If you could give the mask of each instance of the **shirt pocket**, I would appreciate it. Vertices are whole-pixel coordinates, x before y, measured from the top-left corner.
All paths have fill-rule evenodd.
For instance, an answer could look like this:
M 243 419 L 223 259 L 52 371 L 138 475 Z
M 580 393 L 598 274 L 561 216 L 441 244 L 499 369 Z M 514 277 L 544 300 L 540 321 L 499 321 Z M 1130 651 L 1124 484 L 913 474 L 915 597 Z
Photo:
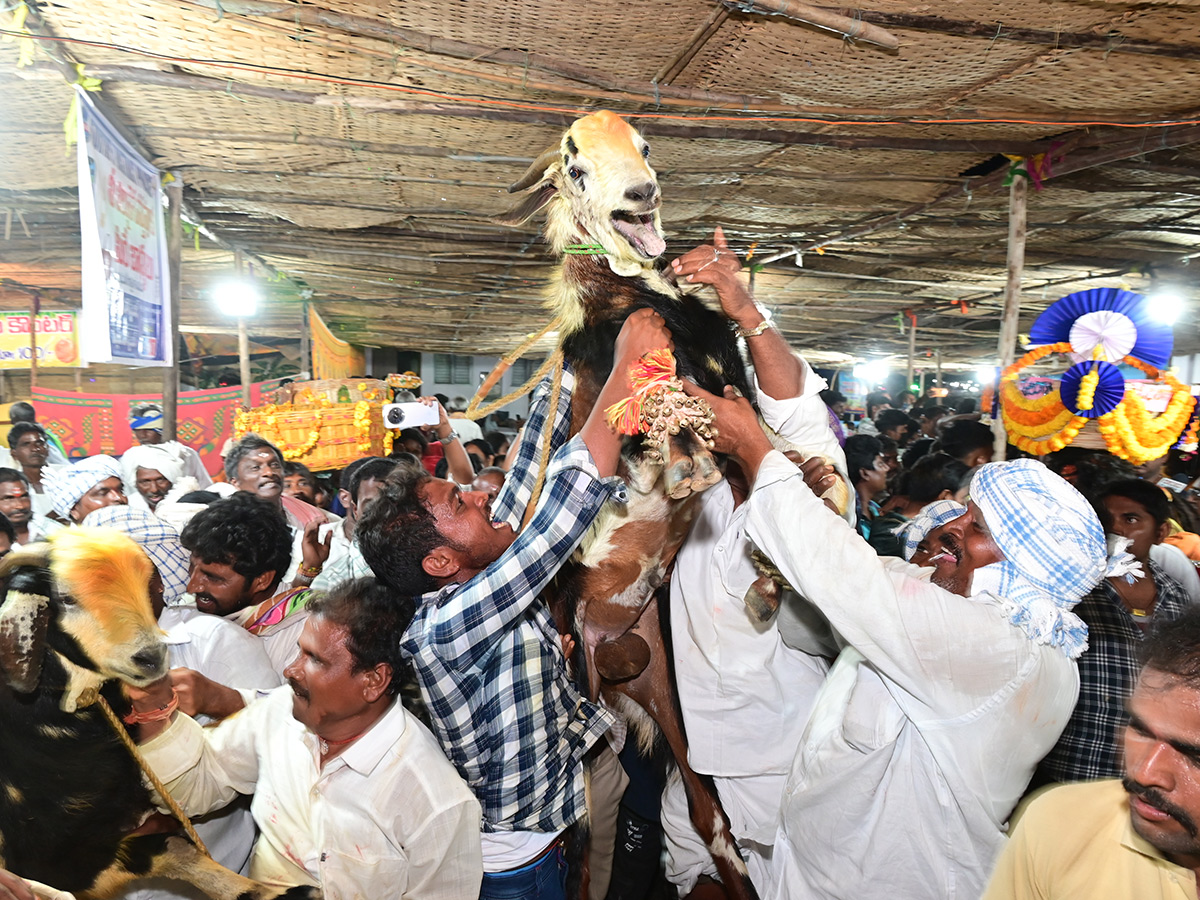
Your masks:
M 853 689 L 845 710 L 842 726 L 842 735 L 848 745 L 862 752 L 871 752 L 894 743 L 903 727 L 906 717 L 882 683 L 876 677 L 864 677 L 861 671 Z
M 381 857 L 366 850 L 350 854 L 332 850 L 322 853 L 320 871 L 325 900 L 388 900 L 401 897 L 407 889 L 409 864 L 402 851 L 396 850 L 394 856 Z

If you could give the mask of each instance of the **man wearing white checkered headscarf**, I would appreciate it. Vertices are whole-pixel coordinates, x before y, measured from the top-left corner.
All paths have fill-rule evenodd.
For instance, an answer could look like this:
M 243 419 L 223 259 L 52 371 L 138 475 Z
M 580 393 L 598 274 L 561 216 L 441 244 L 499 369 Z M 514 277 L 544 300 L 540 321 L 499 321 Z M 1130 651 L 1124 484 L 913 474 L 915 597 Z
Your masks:
M 104 506 L 126 504 L 122 481 L 122 471 L 119 463 L 115 458 L 105 455 L 96 455 L 87 458 L 74 465 L 47 467 L 43 474 L 43 483 L 54 510 L 63 519 L 78 524 L 90 512 Z
M 1069 719 L 1078 691 L 1076 657 L 1087 643 L 1069 608 L 1106 573 L 1106 548 L 1098 519 L 1081 495 L 1039 463 L 1023 461 L 985 465 L 972 483 L 972 499 L 960 516 L 939 508 L 940 525 L 923 536 L 930 553 L 923 568 L 894 558 L 881 558 L 815 496 L 793 464 L 770 448 L 748 403 L 713 397 L 719 431 L 716 448 L 731 453 L 753 482 L 746 531 L 801 595 L 824 616 L 837 636 L 840 652 L 814 704 L 789 776 L 773 856 L 779 888 L 765 899 L 938 900 L 979 896 L 1004 839 L 1004 825 L 1036 768 Z

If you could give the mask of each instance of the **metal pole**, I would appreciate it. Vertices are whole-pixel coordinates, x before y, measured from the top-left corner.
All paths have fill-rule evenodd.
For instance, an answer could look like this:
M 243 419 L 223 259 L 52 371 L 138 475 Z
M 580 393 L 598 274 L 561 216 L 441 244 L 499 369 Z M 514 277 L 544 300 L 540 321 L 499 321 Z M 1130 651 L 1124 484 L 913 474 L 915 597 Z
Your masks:
M 1014 362 L 1020 306 L 1020 293 L 1024 262 L 1027 225 L 1027 178 L 1022 174 L 1015 174 L 1010 189 L 1008 242 L 1007 253 L 1007 277 L 1004 308 L 997 350 L 998 362 L 1001 372 Z M 993 426 L 995 431 L 994 460 L 1006 459 L 1007 436 L 1001 421 L 997 421 Z
M 164 440 L 175 440 L 177 435 L 177 413 L 180 369 L 179 350 L 179 333 L 181 290 L 181 252 L 182 242 L 181 209 L 183 187 L 180 172 L 174 171 L 172 180 L 165 186 L 168 202 L 167 239 L 170 302 L 168 336 L 172 365 L 163 369 L 163 380 Z
M 242 387 L 242 405 L 247 408 L 251 407 L 251 384 L 249 354 L 249 346 L 246 318 L 240 314 L 237 318 L 238 326 L 238 345 L 240 376 Z M 242 254 L 239 249 L 235 254 L 235 266 L 237 275 L 240 279 L 243 274 Z

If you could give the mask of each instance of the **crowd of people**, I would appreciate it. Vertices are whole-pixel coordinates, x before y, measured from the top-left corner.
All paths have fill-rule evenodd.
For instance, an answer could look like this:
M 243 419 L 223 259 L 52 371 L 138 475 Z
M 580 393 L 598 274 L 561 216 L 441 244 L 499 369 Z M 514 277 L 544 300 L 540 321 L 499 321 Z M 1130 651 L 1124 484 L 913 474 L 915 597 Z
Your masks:
M 727 478 L 700 496 L 670 582 L 670 647 L 692 769 L 713 781 L 753 884 L 762 898 L 1067 898 L 1116 895 L 1195 898 L 1200 861 L 1200 584 L 1194 498 L 1159 486 L 1162 466 L 1135 469 L 1101 451 L 1068 448 L 1043 460 L 992 461 L 994 434 L 973 409 L 873 392 L 855 429 L 840 396 L 768 324 L 738 280 L 682 257 L 675 275 L 715 286 L 723 308 L 746 332 L 756 403 L 732 391 L 717 397 L 688 385 L 712 407 Z M 626 484 L 617 476 L 622 445 L 604 411 L 627 396 L 630 365 L 673 340 L 659 316 L 640 309 L 619 333 L 612 373 L 582 427 L 570 435 L 573 377 L 537 389 L 520 436 L 483 430 L 436 399 L 438 425 L 399 432 L 391 456 L 358 459 L 331 479 L 290 461 L 265 438 L 249 433 L 227 448 L 221 472 L 208 473 L 192 447 L 164 439 L 161 409 L 140 406 L 129 423 L 138 443 L 124 454 L 68 461 L 29 409 L 16 405 L 0 482 L 0 544 L 22 545 L 77 526 L 124 530 L 155 564 L 149 591 L 170 652 L 170 676 L 129 696 L 142 754 L 197 825 L 218 862 L 272 885 L 319 885 L 327 898 L 563 898 L 571 885 L 590 900 L 652 898 L 662 877 L 680 897 L 723 897 L 710 849 L 692 827 L 682 786 L 666 772 L 662 749 L 627 739 L 627 712 L 592 699 L 572 661 L 576 636 L 558 631 L 543 594 L 604 509 L 626 502 Z M 763 623 L 746 606 L 761 552 L 787 583 L 777 615 Z M 552 451 L 535 511 L 527 518 L 547 429 Z M 844 510 L 822 497 L 837 478 L 848 482 L 852 501 Z M 0 871 L 0 899 L 31 897 L 17 877 Z M 803 453 L 777 451 L 761 422 Z

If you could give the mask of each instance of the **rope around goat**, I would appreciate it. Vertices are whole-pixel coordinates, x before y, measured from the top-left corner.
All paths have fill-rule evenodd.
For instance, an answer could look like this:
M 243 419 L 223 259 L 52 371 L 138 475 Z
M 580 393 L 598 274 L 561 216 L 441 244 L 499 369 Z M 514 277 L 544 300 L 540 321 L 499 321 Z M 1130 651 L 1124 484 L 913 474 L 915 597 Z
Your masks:
M 554 355 L 556 361 L 549 406 L 549 414 L 546 418 L 541 437 L 541 448 L 538 474 L 522 520 L 522 530 L 529 523 L 533 516 L 544 485 L 552 440 L 554 420 L 557 411 L 561 390 L 564 367 L 563 354 L 561 348 Z
M 545 360 L 535 373 L 520 387 L 481 408 L 479 404 L 516 360 L 522 356 L 533 344 L 549 332 L 558 328 L 562 323 L 561 317 L 556 317 L 540 330 L 525 340 L 513 351 L 504 357 L 492 370 L 471 399 L 465 412 L 465 417 L 473 421 L 480 420 L 530 392 L 556 362 L 561 363 L 561 347 Z
M 553 433 L 553 424 L 560 398 L 565 359 L 560 345 L 522 386 L 481 408 L 480 402 L 511 366 L 518 359 L 537 341 L 562 325 L 561 317 L 556 317 L 536 333 L 532 335 L 506 356 L 494 367 L 470 401 L 465 412 L 465 417 L 473 421 L 481 419 L 530 392 L 552 368 L 554 372 L 548 414 L 541 439 L 541 448 L 538 473 L 521 525 L 522 529 L 528 524 L 534 513 L 544 485 Z
M 103 696 L 98 696 L 97 704 L 117 735 L 177 820 L 179 821 L 188 837 L 203 854 L 211 859 L 211 854 L 194 828 L 189 818 L 145 760 L 133 739 Z

